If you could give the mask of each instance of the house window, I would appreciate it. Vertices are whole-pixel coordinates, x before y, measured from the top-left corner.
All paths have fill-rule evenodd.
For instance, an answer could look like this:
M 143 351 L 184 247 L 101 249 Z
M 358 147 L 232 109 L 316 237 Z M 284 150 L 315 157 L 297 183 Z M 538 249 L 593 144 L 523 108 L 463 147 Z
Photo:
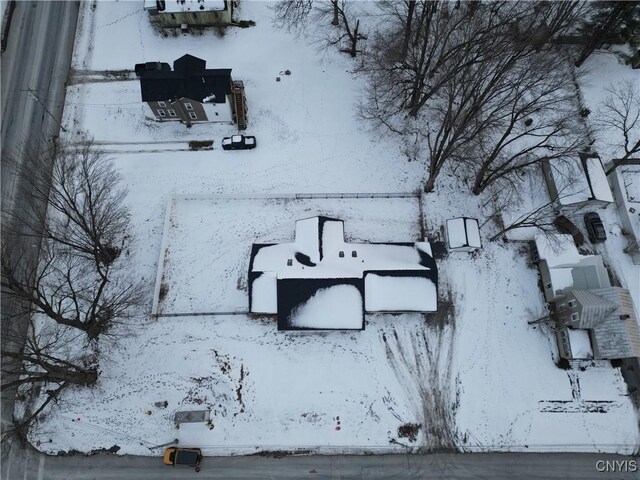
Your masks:
M 175 110 L 171 109 L 168 109 L 167 111 L 170 117 L 175 117 L 176 115 L 176 114 Z
M 193 110 L 193 107 L 191 103 L 185 103 L 184 106 L 186 110 Z
M 189 115 L 190 119 L 197 120 L 197 114 L 194 112 L 189 112 Z
M 161 107 L 166 107 L 166 103 L 163 101 L 158 101 L 158 105 Z
M 157 112 L 159 116 L 164 117 L 166 117 L 166 114 L 164 110 L 163 109 L 159 109 Z
M 568 302 L 568 306 L 571 308 L 575 307 L 576 305 L 576 304 L 575 300 L 572 300 Z
M 573 313 L 571 316 L 571 320 L 573 321 L 577 321 L 579 317 L 578 313 Z

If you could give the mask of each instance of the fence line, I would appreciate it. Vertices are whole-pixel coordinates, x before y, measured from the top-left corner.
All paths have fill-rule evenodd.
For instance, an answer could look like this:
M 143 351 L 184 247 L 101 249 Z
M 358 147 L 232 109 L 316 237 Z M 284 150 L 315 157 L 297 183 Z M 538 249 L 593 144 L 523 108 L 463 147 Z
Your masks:
M 420 230 L 423 226 L 421 192 L 370 192 L 368 193 L 281 193 L 277 194 L 265 193 L 243 194 L 177 194 L 170 197 L 167 202 L 163 231 L 153 296 L 151 315 L 157 317 L 201 316 L 206 315 L 235 315 L 246 314 L 250 312 L 222 312 L 178 313 L 159 313 L 161 288 L 164 274 L 165 258 L 168 247 L 168 241 L 172 212 L 176 201 L 197 200 L 234 199 L 240 200 L 245 199 L 289 199 L 293 200 L 312 199 L 348 199 L 371 198 L 414 198 L 418 200 L 420 211 Z
M 390 192 L 386 193 L 374 192 L 368 193 L 283 193 L 277 194 L 265 193 L 243 194 L 181 194 L 172 196 L 176 200 L 204 200 L 227 199 L 314 199 L 318 198 L 322 199 L 361 198 L 419 198 L 421 194 L 414 192 Z
M 209 316 L 232 315 L 247 315 L 252 312 L 248 311 L 241 311 L 219 312 L 197 312 L 191 313 L 187 312 L 169 313 L 154 313 L 153 315 L 158 318 L 163 317 L 178 317 L 201 316 Z
M 174 197 L 170 197 L 167 203 L 163 230 L 163 234 L 160 249 L 160 253 L 156 275 L 156 280 L 154 288 L 152 310 L 151 315 L 156 316 L 158 315 L 158 311 L 160 300 L 160 294 L 164 272 L 165 257 L 168 246 L 168 241 L 171 218 L 172 210 L 173 212 Z

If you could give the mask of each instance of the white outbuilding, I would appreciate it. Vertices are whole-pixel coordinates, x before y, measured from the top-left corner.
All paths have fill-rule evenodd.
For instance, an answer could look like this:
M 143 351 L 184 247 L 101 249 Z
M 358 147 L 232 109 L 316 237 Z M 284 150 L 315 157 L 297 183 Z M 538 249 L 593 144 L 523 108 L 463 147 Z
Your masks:
M 447 237 L 449 250 L 459 252 L 472 252 L 482 247 L 481 243 L 478 220 L 472 218 L 460 217 L 447 220 Z

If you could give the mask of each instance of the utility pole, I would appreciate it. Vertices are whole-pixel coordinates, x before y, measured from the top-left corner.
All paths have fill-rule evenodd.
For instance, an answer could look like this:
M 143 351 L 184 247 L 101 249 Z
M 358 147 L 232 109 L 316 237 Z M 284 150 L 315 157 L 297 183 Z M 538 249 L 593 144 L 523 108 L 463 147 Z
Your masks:
M 49 110 L 36 94 L 36 91 L 30 88 L 27 88 L 20 91 L 26 91 L 30 93 L 37 102 L 41 105 L 44 110 L 54 121 L 54 122 L 58 120 L 55 117 Z M 65 132 L 68 131 L 61 125 L 60 124 L 60 129 Z

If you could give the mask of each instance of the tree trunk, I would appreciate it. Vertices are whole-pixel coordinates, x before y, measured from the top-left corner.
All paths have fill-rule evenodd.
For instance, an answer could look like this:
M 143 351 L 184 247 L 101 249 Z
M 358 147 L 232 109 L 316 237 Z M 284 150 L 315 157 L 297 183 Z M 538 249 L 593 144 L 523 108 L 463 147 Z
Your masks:
M 485 172 L 484 168 L 481 168 L 477 173 L 475 177 L 474 184 L 472 188 L 472 193 L 477 196 L 481 194 L 484 189 L 484 187 L 482 186 L 484 178 L 484 172 Z
M 74 371 L 70 371 L 61 367 L 52 370 L 48 373 L 51 377 L 72 384 L 84 386 L 94 384 L 97 380 L 98 375 L 96 369 L 85 369 Z
M 424 193 L 429 193 L 434 191 L 435 185 L 436 176 L 431 174 L 428 180 L 425 184 L 423 189 Z
M 332 0 L 333 10 L 333 16 L 331 24 L 334 26 L 338 26 L 339 24 L 339 17 L 338 0 Z
M 575 64 L 576 67 L 580 67 L 584 62 L 596 49 L 601 47 L 604 42 L 605 37 L 609 31 L 619 19 L 625 7 L 625 2 L 618 2 L 611 12 L 607 21 L 598 31 L 594 33 L 591 40 L 588 45 L 583 48 L 579 57 Z
M 357 49 L 358 36 L 359 24 L 359 18 L 356 22 L 355 28 L 352 36 L 351 37 L 351 46 L 350 53 L 351 57 L 356 57 Z
M 407 11 L 407 17 L 405 26 L 403 46 L 401 55 L 403 60 L 405 59 L 407 54 L 411 36 L 412 30 L 412 24 L 413 16 L 415 9 L 415 0 L 408 0 L 407 3 L 408 10 Z

